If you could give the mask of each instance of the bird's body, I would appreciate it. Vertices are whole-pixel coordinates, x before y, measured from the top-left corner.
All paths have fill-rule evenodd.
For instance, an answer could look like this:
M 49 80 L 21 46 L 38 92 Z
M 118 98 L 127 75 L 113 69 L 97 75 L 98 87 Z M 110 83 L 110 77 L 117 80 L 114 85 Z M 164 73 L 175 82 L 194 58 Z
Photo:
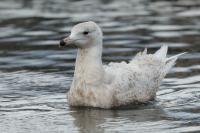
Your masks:
M 94 35 L 88 35 L 87 41 L 83 44 L 77 42 L 78 47 L 79 47 L 76 61 L 75 70 L 73 81 L 70 89 L 67 95 L 68 99 L 68 103 L 72 106 L 85 106 L 105 108 L 109 108 L 141 102 L 143 103 L 155 98 L 157 90 L 158 90 L 162 80 L 167 73 L 174 64 L 177 59 L 181 54 L 168 58 L 166 57 L 167 51 L 167 46 L 163 46 L 154 54 L 148 54 L 146 49 L 142 52 L 138 53 L 129 63 L 124 62 L 118 63 L 111 63 L 107 65 L 103 65 L 101 57 L 102 55 L 102 34 L 100 28 L 93 22 L 86 22 L 76 25 L 74 31 L 72 28 L 72 36 L 69 38 L 73 38 L 73 32 L 77 31 L 82 33 L 86 29 L 90 31 L 95 31 Z M 80 39 L 73 39 L 76 40 L 83 40 L 83 35 Z M 65 40 L 66 42 L 70 40 Z

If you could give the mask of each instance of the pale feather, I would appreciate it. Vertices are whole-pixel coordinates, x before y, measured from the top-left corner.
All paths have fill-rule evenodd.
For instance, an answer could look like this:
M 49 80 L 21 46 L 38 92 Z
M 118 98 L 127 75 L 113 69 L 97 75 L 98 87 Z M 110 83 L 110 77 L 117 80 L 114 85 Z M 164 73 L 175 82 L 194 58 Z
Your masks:
M 111 63 L 107 65 L 102 65 L 101 55 L 102 51 L 102 32 L 99 26 L 93 22 L 87 22 L 76 25 L 72 32 L 70 36 L 77 38 L 81 37 L 85 40 L 89 39 L 88 43 L 83 43 L 79 49 L 76 61 L 75 73 L 71 87 L 68 93 L 68 103 L 73 106 L 88 106 L 104 108 L 118 107 L 118 106 L 141 102 L 143 103 L 155 98 L 157 90 L 158 90 L 162 80 L 171 68 L 175 63 L 178 57 L 184 53 L 173 56 L 169 58 L 166 57 L 168 48 L 166 45 L 162 46 L 155 54 L 147 54 L 147 48 L 143 52 L 139 52 L 129 63 L 124 62 L 118 63 Z M 81 35 L 85 28 L 90 30 L 93 36 L 88 36 L 85 38 Z
M 174 64 L 177 58 L 184 53 L 173 56 L 169 58 L 166 58 L 167 51 L 168 47 L 167 46 L 163 46 L 154 54 L 147 54 L 145 48 L 144 52 L 139 52 L 134 59 L 131 60 L 129 64 L 124 62 L 120 63 L 111 63 L 107 66 L 105 66 L 106 73 L 108 73 L 113 76 L 114 81 L 111 88 L 115 89 L 116 91 L 115 97 L 117 102 L 113 103 L 117 105 L 117 104 L 122 105 L 128 104 L 136 102 L 146 102 L 150 100 L 155 98 L 157 90 L 158 90 L 161 83 L 161 82 L 167 73 Z

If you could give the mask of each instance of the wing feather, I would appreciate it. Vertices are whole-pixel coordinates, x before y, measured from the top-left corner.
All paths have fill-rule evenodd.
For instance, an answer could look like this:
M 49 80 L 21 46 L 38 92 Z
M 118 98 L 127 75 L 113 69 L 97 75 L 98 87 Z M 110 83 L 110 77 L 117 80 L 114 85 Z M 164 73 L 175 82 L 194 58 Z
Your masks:
M 118 63 L 110 63 L 109 65 L 105 66 L 105 71 L 107 75 L 110 75 L 111 83 L 110 87 L 115 89 L 115 99 L 119 102 L 116 104 L 121 105 L 126 104 L 134 102 L 145 102 L 150 100 L 154 98 L 162 80 L 173 65 L 178 57 L 179 56 L 183 54 L 181 54 L 177 55 L 170 58 L 166 58 L 167 52 L 168 47 L 164 45 L 154 54 L 147 54 L 147 50 L 146 48 L 143 52 L 139 52 L 129 63 L 124 62 Z

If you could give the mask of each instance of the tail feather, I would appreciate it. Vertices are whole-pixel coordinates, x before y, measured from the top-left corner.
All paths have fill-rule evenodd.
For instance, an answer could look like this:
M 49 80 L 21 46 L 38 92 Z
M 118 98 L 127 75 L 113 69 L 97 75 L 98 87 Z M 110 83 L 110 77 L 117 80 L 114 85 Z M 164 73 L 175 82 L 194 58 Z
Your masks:
M 166 63 L 165 70 L 166 74 L 175 64 L 175 63 L 179 56 L 180 56 L 186 53 L 186 52 L 182 53 L 181 53 L 171 57 L 167 58 L 166 59 Z
M 161 59 L 165 59 L 167 54 L 168 48 L 168 46 L 167 45 L 163 45 L 159 50 L 155 52 L 154 57 Z
M 175 63 L 179 56 L 180 56 L 186 53 L 186 52 L 178 54 L 168 58 L 165 56 L 167 56 L 168 46 L 167 45 L 163 45 L 158 51 L 157 50 L 153 56 L 164 61 L 165 61 L 164 75 L 168 73 L 167 72 L 175 65 Z
M 175 59 L 176 61 L 178 57 L 182 55 L 187 53 L 188 52 L 184 52 L 179 54 L 178 54 L 166 59 L 166 63 L 170 61 Z

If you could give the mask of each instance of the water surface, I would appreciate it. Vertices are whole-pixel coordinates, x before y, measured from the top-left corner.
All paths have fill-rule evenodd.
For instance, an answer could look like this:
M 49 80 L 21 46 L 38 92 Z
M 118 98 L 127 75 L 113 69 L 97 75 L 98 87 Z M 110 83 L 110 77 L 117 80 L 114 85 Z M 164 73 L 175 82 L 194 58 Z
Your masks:
M 129 0 L 125 1 L 117 0 L 89 0 L 85 1 L 79 0 L 74 1 L 70 0 L 1 0 L 0 3 L 0 106 L 0 133 L 33 133 L 37 132 L 48 133 L 81 132 L 85 133 L 104 132 L 117 132 L 121 133 L 134 132 L 141 132 L 158 133 L 162 132 L 171 133 L 194 133 L 200 132 L 200 12 L 200 1 L 196 0 Z M 150 104 L 137 106 L 126 109 L 105 110 L 85 108 L 72 108 L 67 105 L 66 94 L 72 80 L 76 55 L 76 49 L 71 47 L 61 49 L 57 47 L 60 39 L 68 35 L 71 28 L 75 23 L 92 20 L 98 23 L 102 27 L 104 34 L 104 43 L 103 60 L 105 64 L 111 61 L 118 62 L 123 60 L 127 61 L 133 57 L 137 52 L 143 50 L 146 46 L 151 53 L 158 49 L 161 45 L 165 44 L 169 45 L 169 55 L 173 55 L 182 52 L 187 51 L 188 53 L 180 58 L 174 68 L 170 72 L 165 79 L 158 92 L 156 100 Z

